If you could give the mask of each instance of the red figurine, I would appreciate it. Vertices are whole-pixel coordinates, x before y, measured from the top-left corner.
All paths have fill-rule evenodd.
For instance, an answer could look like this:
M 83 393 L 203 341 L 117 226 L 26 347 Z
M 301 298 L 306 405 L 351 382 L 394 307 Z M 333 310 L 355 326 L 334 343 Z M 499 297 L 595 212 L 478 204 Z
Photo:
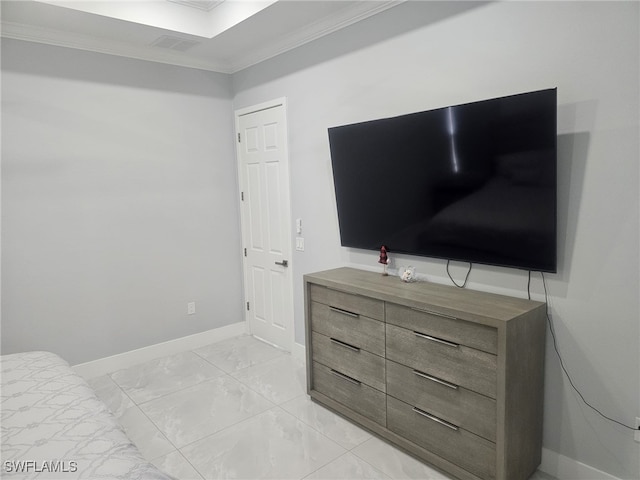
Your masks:
M 387 254 L 387 246 L 383 245 L 380 250 L 380 257 L 378 261 L 378 263 L 382 263 L 384 267 L 383 272 L 383 276 L 387 276 L 388 275 L 387 270 L 387 266 L 390 262 L 390 260 Z

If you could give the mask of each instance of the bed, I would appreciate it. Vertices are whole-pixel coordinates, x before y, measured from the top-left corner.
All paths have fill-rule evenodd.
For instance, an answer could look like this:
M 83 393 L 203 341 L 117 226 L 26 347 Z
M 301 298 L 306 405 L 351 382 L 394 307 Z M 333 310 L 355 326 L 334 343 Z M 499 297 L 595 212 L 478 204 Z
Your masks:
M 172 478 L 145 460 L 105 405 L 99 400 L 83 378 L 76 374 L 62 358 L 50 352 L 28 352 L 0 356 L 1 376 L 1 464 L 0 477 L 23 479 L 136 479 L 163 480 Z

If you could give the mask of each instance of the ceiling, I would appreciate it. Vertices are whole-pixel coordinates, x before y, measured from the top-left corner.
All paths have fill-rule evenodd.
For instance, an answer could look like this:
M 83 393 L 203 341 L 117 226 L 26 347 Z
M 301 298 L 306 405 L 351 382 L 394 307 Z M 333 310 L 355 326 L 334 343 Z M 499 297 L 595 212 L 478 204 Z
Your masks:
M 233 73 L 340 29 L 402 3 L 404 0 L 119 0 L 1 0 L 1 33 L 3 37 L 56 45 L 225 73 Z

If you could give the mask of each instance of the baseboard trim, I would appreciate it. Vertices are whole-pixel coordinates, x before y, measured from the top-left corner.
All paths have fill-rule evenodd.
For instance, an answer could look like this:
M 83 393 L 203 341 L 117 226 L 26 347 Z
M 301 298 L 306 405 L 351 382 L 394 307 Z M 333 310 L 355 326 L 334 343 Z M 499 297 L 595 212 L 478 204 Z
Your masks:
M 622 480 L 618 478 L 575 460 L 543 447 L 541 464 L 538 469 L 560 480 Z
M 97 377 L 135 364 L 140 363 L 164 356 L 202 347 L 212 343 L 248 333 L 245 321 L 188 336 L 153 345 L 73 366 L 74 371 L 86 379 Z M 622 480 L 616 477 L 546 448 L 542 448 L 542 458 L 539 470 L 560 480 Z M 294 342 L 291 351 L 293 357 L 306 361 L 306 349 L 304 345 Z
M 199 348 L 209 344 L 248 333 L 245 322 L 240 322 L 222 327 L 141 348 L 73 366 L 73 370 L 85 379 L 93 378 L 140 363 L 164 356 L 171 355 L 184 351 Z

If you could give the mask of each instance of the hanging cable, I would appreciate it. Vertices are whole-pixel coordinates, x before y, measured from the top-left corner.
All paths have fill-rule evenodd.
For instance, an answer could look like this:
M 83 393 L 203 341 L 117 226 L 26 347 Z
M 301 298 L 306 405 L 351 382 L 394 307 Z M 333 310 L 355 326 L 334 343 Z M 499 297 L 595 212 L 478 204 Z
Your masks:
M 448 275 L 450 279 L 455 286 L 459 288 L 463 288 L 466 286 L 472 267 L 473 263 L 469 262 L 469 269 L 467 273 L 463 284 L 461 285 L 457 283 L 456 282 L 451 275 L 449 271 L 449 268 L 450 260 L 447 260 L 446 269 Z
M 546 315 L 553 341 L 553 345 L 558 358 L 560 365 L 572 388 L 579 396 L 586 406 L 590 408 L 602 417 L 621 426 L 634 431 L 639 430 L 633 427 L 614 419 L 606 415 L 597 408 L 587 401 L 583 395 L 575 385 L 564 364 L 564 362 L 560 354 L 554 329 L 552 323 L 549 311 L 549 304 L 546 283 L 543 271 L 541 273 L 544 290 L 545 300 Z

